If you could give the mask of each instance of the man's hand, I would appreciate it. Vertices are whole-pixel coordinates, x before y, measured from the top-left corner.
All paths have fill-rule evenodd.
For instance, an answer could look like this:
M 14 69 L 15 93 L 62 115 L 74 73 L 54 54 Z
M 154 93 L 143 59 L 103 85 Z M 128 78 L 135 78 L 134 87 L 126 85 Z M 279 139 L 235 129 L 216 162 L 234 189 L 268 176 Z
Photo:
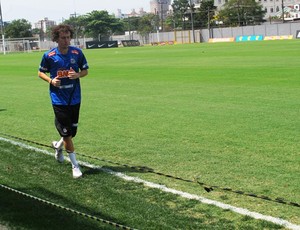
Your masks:
M 70 67 L 69 74 L 68 75 L 69 79 L 76 79 L 80 77 L 80 73 L 75 72 L 74 68 L 73 70 L 72 67 Z
M 56 87 L 59 87 L 61 84 L 61 79 L 60 81 L 59 77 L 55 77 L 55 78 L 51 80 L 51 84 Z

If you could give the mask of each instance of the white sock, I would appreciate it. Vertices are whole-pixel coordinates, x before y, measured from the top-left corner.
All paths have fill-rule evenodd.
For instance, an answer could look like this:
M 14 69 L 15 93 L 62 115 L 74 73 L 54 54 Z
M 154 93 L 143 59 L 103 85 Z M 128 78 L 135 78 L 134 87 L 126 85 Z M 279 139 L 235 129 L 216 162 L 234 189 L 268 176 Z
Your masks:
M 74 152 L 73 153 L 69 153 L 69 157 L 72 165 L 74 167 L 78 167 L 79 166 L 77 160 L 76 161 L 76 156 Z
M 63 144 L 63 137 L 61 137 L 61 138 L 56 144 L 56 148 L 61 148 Z

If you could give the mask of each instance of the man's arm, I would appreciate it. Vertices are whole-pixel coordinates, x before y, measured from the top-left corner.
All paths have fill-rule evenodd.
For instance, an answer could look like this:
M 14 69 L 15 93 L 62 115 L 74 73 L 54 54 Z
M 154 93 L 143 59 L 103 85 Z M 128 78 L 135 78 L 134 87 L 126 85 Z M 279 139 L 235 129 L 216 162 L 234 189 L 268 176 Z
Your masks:
M 51 85 L 56 86 L 54 87 L 59 87 L 61 83 L 61 79 L 60 81 L 59 78 L 55 77 L 56 78 L 52 79 L 45 73 L 40 71 L 38 71 L 38 76 L 42 79 L 47 82 Z
M 46 74 L 44 72 L 38 71 L 38 76 L 42 79 L 50 84 L 51 84 L 52 79 Z

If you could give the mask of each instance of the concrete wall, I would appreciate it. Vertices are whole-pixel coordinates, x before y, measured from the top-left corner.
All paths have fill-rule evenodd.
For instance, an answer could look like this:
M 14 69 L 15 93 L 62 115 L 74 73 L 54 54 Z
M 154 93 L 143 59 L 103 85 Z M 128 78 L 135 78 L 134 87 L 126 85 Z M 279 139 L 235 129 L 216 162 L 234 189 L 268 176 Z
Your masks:
M 293 35 L 293 38 L 296 38 L 297 31 L 300 30 L 300 22 L 291 22 L 289 23 L 268 24 L 253 26 L 232 27 L 220 28 L 216 28 L 196 30 L 194 32 L 190 30 L 186 31 L 182 31 L 162 32 L 150 33 L 147 37 L 142 37 L 138 34 L 134 33 L 130 35 L 124 35 L 112 36 L 111 39 L 117 41 L 121 44 L 121 40 L 139 40 L 142 45 L 153 44 L 164 42 L 175 42 L 181 44 L 187 43 L 191 43 L 208 42 L 210 38 L 225 38 L 241 36 L 259 35 L 266 36 L 272 36 Z M 46 50 L 52 47 L 56 46 L 56 44 L 52 42 L 48 41 L 49 42 L 41 42 L 41 49 Z M 87 38 L 84 39 L 79 39 L 80 47 L 85 48 L 85 42 L 93 39 Z
M 293 35 L 294 39 L 296 36 L 297 30 L 300 30 L 300 22 L 292 22 L 288 23 L 268 24 L 261 25 L 250 26 L 218 28 L 216 27 L 209 30 L 207 29 L 195 30 L 193 35 L 193 31 L 183 31 L 167 32 L 163 32 L 151 33 L 147 38 L 139 36 L 138 34 L 132 34 L 133 39 L 139 40 L 143 44 L 149 44 L 157 42 L 164 42 L 175 41 L 178 43 L 193 43 L 195 37 L 195 42 L 208 42 L 210 38 L 224 38 L 240 36 L 257 35 L 268 36 L 272 36 Z M 121 39 L 119 35 L 117 39 Z

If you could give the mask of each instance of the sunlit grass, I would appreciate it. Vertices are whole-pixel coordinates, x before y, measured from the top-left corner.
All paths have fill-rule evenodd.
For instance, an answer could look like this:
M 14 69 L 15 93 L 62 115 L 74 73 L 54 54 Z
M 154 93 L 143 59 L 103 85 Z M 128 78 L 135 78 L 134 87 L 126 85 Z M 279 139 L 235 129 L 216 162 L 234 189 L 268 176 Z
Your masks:
M 144 47 L 90 50 L 84 50 L 90 65 L 90 75 L 82 79 L 83 99 L 79 130 L 75 142 L 77 152 L 133 165 L 143 165 L 161 172 L 189 179 L 197 178 L 206 183 L 274 197 L 280 197 L 300 203 L 298 167 L 300 162 L 298 133 L 300 124 L 298 102 L 300 97 L 297 56 L 298 40 L 238 43 L 199 44 L 157 47 Z M 6 133 L 48 144 L 58 136 L 53 123 L 53 114 L 48 94 L 48 84 L 37 78 L 37 71 L 42 53 L 0 56 L 1 77 L 0 106 L 1 126 L 0 131 Z M 277 217 L 281 217 L 300 224 L 297 208 L 229 194 L 222 192 L 205 193 L 201 187 L 193 186 L 148 174 L 127 172 L 152 181 L 163 183 L 181 190 L 198 194 Z

